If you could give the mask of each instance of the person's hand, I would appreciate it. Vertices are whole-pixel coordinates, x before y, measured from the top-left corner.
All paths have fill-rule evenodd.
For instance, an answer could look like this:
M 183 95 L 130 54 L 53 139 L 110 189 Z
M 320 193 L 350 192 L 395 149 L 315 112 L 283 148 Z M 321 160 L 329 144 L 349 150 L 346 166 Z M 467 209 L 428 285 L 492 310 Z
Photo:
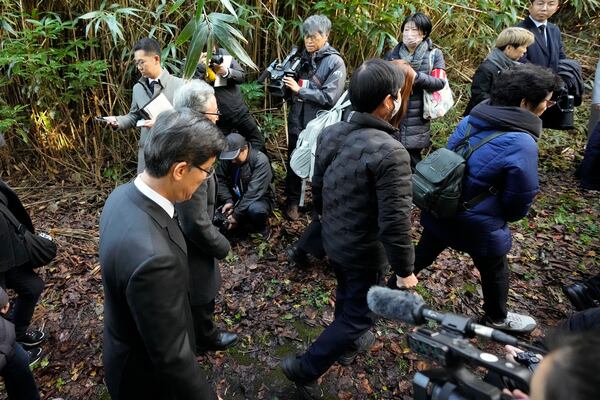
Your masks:
M 118 127 L 118 123 L 116 117 L 112 116 L 103 117 L 103 119 L 112 127 Z
M 155 122 L 155 119 L 150 119 L 145 121 L 142 126 L 148 128 L 152 128 Z
M 412 288 L 416 286 L 418 282 L 418 280 L 414 274 L 411 274 L 411 275 L 405 278 L 403 278 L 397 275 L 396 277 L 397 281 L 397 287 L 400 289 L 405 289 Z
M 221 211 L 224 215 L 228 216 L 233 213 L 233 203 L 227 203 L 223 205 Z
M 594 103 L 596 104 L 592 104 L 592 109 L 599 111 L 600 111 L 600 103 Z
M 228 230 L 231 230 L 236 228 L 238 224 L 238 222 L 234 215 L 232 214 L 227 217 L 229 224 Z
M 505 345 L 506 355 L 506 359 L 507 359 L 512 362 L 516 362 L 514 358 L 518 355 L 516 354 L 523 352 L 524 350 L 518 348 L 510 345 Z
M 297 94 L 299 92 L 300 88 L 299 84 L 292 78 L 287 76 L 283 78 L 283 80 L 284 84 L 293 92 Z
M 222 77 L 228 74 L 228 68 L 224 66 L 221 64 L 213 64 L 212 67 L 213 71 L 218 75 Z
M 514 399 L 519 400 L 529 400 L 529 396 L 520 390 L 516 389 L 512 391 L 512 392 L 505 388 L 504 390 L 503 388 L 503 393 L 510 396 Z

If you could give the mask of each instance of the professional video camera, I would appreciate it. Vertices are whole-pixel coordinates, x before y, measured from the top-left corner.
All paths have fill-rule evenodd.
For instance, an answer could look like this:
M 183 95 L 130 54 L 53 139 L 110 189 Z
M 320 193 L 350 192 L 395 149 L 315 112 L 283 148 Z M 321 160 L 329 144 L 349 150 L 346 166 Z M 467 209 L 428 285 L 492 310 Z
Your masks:
M 561 130 L 567 130 L 574 129 L 574 114 L 575 100 L 574 96 L 569 94 L 565 88 L 557 93 L 553 98 L 556 103 L 553 107 L 548 108 L 542 115 L 543 127 L 545 128 Z
M 413 377 L 413 396 L 418 400 L 502 399 L 502 389 L 484 381 L 468 369 L 467 365 L 484 368 L 501 376 L 503 380 L 509 381 L 519 389 L 528 392 L 531 371 L 524 367 L 487 352 L 481 351 L 468 340 L 476 335 L 488 338 L 500 343 L 513 345 L 543 354 L 544 351 L 519 340 L 498 330 L 475 323 L 472 318 L 450 313 L 439 313 L 428 309 L 420 296 L 404 291 L 380 287 L 374 287 L 369 290 L 367 298 L 369 307 L 373 312 L 384 317 L 414 325 L 423 325 L 427 320 L 439 323 L 436 330 L 420 327 L 408 335 L 408 346 L 415 352 L 433 361 L 442 367 L 418 372 Z
M 258 81 L 263 83 L 268 77 L 267 89 L 272 96 L 284 98 L 289 98 L 290 94 L 290 90 L 286 86 L 283 81 L 284 76 L 291 77 L 297 79 L 301 64 L 301 58 L 298 54 L 298 49 L 295 45 L 290 52 L 280 64 L 278 59 L 274 60 L 264 72 L 259 76 Z
M 219 54 L 215 54 L 214 56 L 213 54 L 209 62 L 209 64 L 210 66 L 215 65 L 219 65 L 223 63 L 224 59 L 223 55 Z

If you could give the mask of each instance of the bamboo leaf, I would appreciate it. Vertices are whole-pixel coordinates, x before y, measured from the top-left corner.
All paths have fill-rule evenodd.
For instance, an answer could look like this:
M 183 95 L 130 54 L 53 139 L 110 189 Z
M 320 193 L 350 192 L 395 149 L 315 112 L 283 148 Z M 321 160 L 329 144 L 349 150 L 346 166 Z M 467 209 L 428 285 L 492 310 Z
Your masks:
M 174 2 L 167 13 L 167 16 L 169 16 L 178 10 L 185 1 L 186 0 L 178 0 Z
M 188 22 L 188 23 L 180 33 L 176 40 L 176 45 L 179 46 L 188 41 L 192 36 L 196 30 L 196 21 L 193 19 Z
M 189 47 L 187 55 L 185 64 L 183 70 L 182 78 L 188 80 L 192 77 L 196 69 L 200 56 L 206 45 L 207 39 L 208 38 L 206 24 L 202 23 L 196 30 L 193 37 Z
M 196 21 L 199 21 L 202 15 L 204 9 L 205 1 L 206 0 L 197 0 L 197 2 L 195 16 Z
M 214 35 L 217 40 L 221 46 L 225 48 L 231 55 L 242 63 L 255 70 L 258 70 L 258 68 L 240 44 L 229 32 L 225 27 L 216 25 L 213 28 Z
M 237 14 L 230 1 L 231 0 L 220 0 L 221 4 L 237 19 Z
M 99 11 L 91 11 L 93 12 L 89 12 L 83 15 L 78 17 L 78 19 L 82 19 L 85 20 L 89 19 L 93 19 L 99 16 L 101 12 Z

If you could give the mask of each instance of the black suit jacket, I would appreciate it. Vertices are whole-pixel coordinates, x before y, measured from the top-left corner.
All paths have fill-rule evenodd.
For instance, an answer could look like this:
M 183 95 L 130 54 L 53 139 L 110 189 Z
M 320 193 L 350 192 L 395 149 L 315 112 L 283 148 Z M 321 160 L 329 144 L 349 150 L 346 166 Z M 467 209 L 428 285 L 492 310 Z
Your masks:
M 520 61 L 534 64 L 553 69 L 557 74 L 559 60 L 566 58 L 564 51 L 559 28 L 554 24 L 547 22 L 546 33 L 550 45 L 546 46 L 545 39 L 530 17 L 527 17 L 516 26 L 527 29 L 535 35 L 535 42 L 527 48 L 527 53 Z
M 188 248 L 188 255 L 190 278 L 191 305 L 204 305 L 215 299 L 221 284 L 221 277 L 219 268 L 216 259 L 222 259 L 226 257 L 230 249 L 230 245 L 228 241 L 212 223 L 215 208 L 216 196 L 216 181 L 214 177 L 202 183 L 193 195 L 191 199 L 176 205 L 182 229 L 185 235 Z
M 194 339 L 188 293 L 189 282 L 185 239 L 175 220 L 171 219 L 163 209 L 140 192 L 132 182 L 116 188 L 106 202 L 100 220 L 100 258 L 105 296 L 104 309 L 104 343 L 103 356 L 107 386 L 112 399 L 182 399 L 216 399 L 214 391 L 207 383 L 195 358 L 192 345 Z
M 29 256 L 25 249 L 23 244 L 17 235 L 14 225 L 0 212 L 0 274 L 12 268 L 23 265 L 29 261 Z M 35 233 L 33 225 L 29 215 L 17 195 L 4 181 L 0 180 L 0 200 L 18 221 L 26 227 L 30 232 Z M 0 277 L 0 284 L 4 284 L 3 277 Z

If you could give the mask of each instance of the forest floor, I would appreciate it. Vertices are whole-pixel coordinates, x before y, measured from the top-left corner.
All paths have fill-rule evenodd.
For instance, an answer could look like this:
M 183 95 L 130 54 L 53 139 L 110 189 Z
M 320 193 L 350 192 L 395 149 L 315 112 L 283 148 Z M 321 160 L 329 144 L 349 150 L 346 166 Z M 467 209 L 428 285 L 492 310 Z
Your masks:
M 282 219 L 277 210 L 271 220 L 273 233 L 269 242 L 250 238 L 234 245 L 232 254 L 221 264 L 223 279 L 216 315 L 219 325 L 238 332 L 243 338 L 238 346 L 228 351 L 209 354 L 198 359 L 224 399 L 295 399 L 293 385 L 285 379 L 277 364 L 285 354 L 304 351 L 333 318 L 335 279 L 327 263 L 319 262 L 306 269 L 288 267 L 284 251 L 299 235 L 308 222 L 308 211 L 301 221 L 291 223 Z M 111 189 L 21 182 L 8 178 L 23 200 L 38 228 L 50 232 L 57 240 L 60 250 L 57 259 L 41 271 L 47 286 L 34 317 L 34 326 L 43 327 L 49 338 L 44 344 L 45 357 L 33 371 L 45 399 L 109 399 L 103 382 L 102 351 L 103 300 L 100 267 L 98 263 L 98 220 L 102 205 Z M 541 171 L 541 191 L 528 217 L 512 225 L 514 244 L 509 256 L 511 270 L 509 308 L 535 316 L 540 326 L 526 340 L 534 340 L 573 312 L 559 286 L 600 272 L 600 193 L 580 191 L 570 169 Z M 413 373 L 428 366 L 422 357 L 408 350 L 405 339 L 410 327 L 393 321 L 381 320 L 376 327 L 377 344 L 348 367 L 334 366 L 320 379 L 328 399 L 375 399 L 410 398 Z M 439 257 L 432 270 L 421 273 L 418 291 L 433 309 L 477 316 L 481 313 L 481 293 L 478 274 L 468 256 L 448 249 Z M 418 209 L 413 213 L 415 242 L 419 236 Z M 481 346 L 500 351 L 499 347 L 479 342 Z

